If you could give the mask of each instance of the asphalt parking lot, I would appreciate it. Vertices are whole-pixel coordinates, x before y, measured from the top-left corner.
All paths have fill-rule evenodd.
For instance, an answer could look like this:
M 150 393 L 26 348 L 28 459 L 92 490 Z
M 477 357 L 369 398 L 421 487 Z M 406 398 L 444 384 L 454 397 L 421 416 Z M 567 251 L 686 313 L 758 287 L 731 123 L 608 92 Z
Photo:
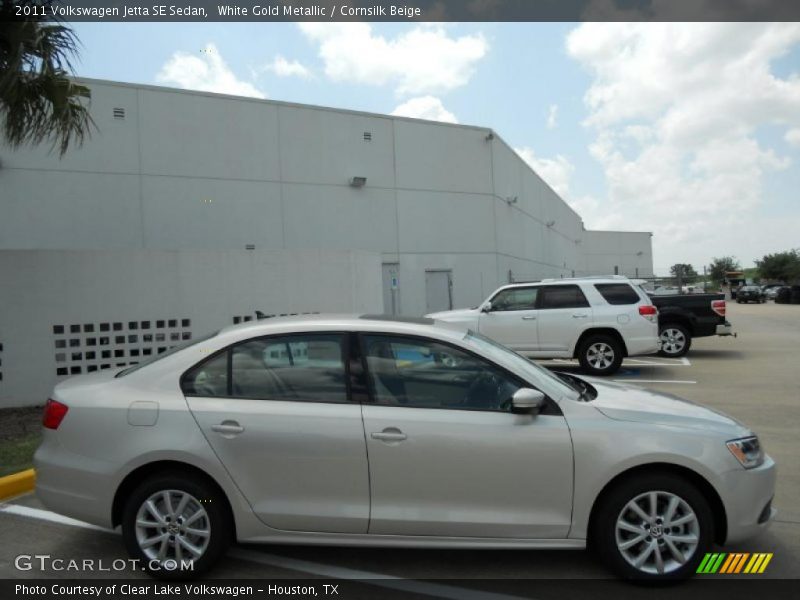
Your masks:
M 696 340 L 686 360 L 654 357 L 628 361 L 614 379 L 675 394 L 728 413 L 753 427 L 778 465 L 778 486 L 774 505 L 779 511 L 776 523 L 761 537 L 722 551 L 771 552 L 775 555 L 762 578 L 800 578 L 800 471 L 798 427 L 800 423 L 800 305 L 740 305 L 728 303 L 728 317 L 739 334 L 738 338 L 707 338 Z M 407 578 L 432 587 L 411 588 L 420 594 L 444 597 L 469 597 L 474 588 L 466 580 L 495 579 L 606 579 L 609 575 L 586 551 L 427 550 L 257 546 L 236 546 L 212 574 L 216 578 L 325 578 L 394 581 L 390 578 Z M 107 562 L 127 557 L 118 534 L 59 521 L 57 516 L 45 511 L 31 494 L 0 504 L 0 578 L 58 577 L 65 574 L 51 571 L 19 571 L 13 564 L 18 554 L 48 554 L 52 556 L 102 559 Z M 382 584 L 380 595 L 362 589 L 364 597 L 392 597 L 399 585 Z M 95 577 L 114 576 L 143 577 L 142 572 L 131 571 L 94 573 Z M 437 585 L 419 581 L 434 579 L 462 580 L 457 584 Z M 574 368 L 560 362 L 559 368 Z M 542 590 L 537 597 L 549 597 Z

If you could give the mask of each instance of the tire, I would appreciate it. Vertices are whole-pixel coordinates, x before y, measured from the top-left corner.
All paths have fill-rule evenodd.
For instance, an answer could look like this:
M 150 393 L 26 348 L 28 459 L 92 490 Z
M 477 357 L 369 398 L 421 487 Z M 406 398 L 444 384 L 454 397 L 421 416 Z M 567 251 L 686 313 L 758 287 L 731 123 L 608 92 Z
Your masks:
M 225 552 L 232 539 L 233 526 L 226 498 L 212 485 L 202 478 L 171 471 L 157 474 L 145 480 L 132 492 L 124 508 L 122 520 L 123 540 L 130 557 L 139 560 L 139 565 L 153 577 L 168 580 L 177 580 L 195 577 L 209 570 Z M 139 541 L 163 537 L 167 540 L 143 547 Z M 191 561 L 191 567 L 181 568 L 181 560 Z M 152 523 L 152 528 L 139 525 L 136 520 Z M 167 494 L 173 510 L 167 509 Z M 149 500 L 159 517 L 147 505 Z M 187 530 L 187 528 L 196 532 L 205 532 L 205 536 Z M 188 549 L 193 548 L 200 553 L 194 553 Z M 161 556 L 159 550 L 167 553 Z
M 682 581 L 692 576 L 714 540 L 713 517 L 708 502 L 696 487 L 684 478 L 673 474 L 657 472 L 624 480 L 603 497 L 593 520 L 591 533 L 592 546 L 609 569 L 621 578 L 652 584 Z M 671 521 L 678 521 L 678 525 L 667 524 L 670 502 L 676 502 Z M 650 500 L 653 493 L 657 499 L 655 517 L 651 519 Z M 635 566 L 637 558 L 641 559 L 644 554 L 644 563 L 639 567 Z M 634 501 L 641 511 L 637 513 L 632 507 Z M 661 573 L 657 557 L 661 558 Z M 670 543 L 676 549 L 674 554 L 670 547 Z M 683 557 L 683 563 L 677 559 L 679 555 Z
M 667 323 L 660 328 L 659 335 L 661 342 L 661 348 L 658 354 L 665 357 L 677 358 L 684 356 L 690 349 L 692 342 L 692 337 L 687 328 L 676 323 Z
M 584 372 L 590 375 L 599 376 L 611 375 L 619 369 L 623 359 L 623 351 L 622 346 L 616 338 L 608 335 L 597 334 L 589 336 L 581 343 L 578 354 L 579 362 Z

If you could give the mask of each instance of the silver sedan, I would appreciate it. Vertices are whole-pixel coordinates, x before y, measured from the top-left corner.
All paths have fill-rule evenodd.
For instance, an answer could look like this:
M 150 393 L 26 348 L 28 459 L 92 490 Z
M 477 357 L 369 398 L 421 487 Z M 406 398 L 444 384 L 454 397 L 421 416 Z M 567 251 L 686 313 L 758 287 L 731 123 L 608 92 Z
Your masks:
M 195 576 L 209 569 L 234 539 L 243 542 L 466 548 L 592 548 L 620 577 L 651 581 L 690 577 L 713 544 L 734 543 L 763 531 L 774 515 L 775 466 L 752 431 L 732 418 L 678 398 L 590 378 L 549 372 L 479 334 L 446 329 L 430 319 L 394 319 L 378 316 L 315 316 L 263 320 L 230 327 L 132 367 L 72 378 L 57 385 L 45 409 L 43 442 L 36 454 L 37 493 L 47 508 L 103 527 L 121 527 L 126 549 L 153 575 L 168 578 Z

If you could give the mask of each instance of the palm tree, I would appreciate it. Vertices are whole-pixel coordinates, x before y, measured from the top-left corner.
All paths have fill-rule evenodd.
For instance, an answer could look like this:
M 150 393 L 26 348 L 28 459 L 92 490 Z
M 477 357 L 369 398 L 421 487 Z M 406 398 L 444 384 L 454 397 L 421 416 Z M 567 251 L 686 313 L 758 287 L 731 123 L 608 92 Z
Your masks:
M 49 6 L 54 0 L 0 0 L 0 127 L 7 143 L 13 148 L 26 144 L 38 144 L 52 139 L 52 149 L 58 148 L 62 157 L 71 144 L 81 145 L 95 125 L 87 109 L 91 90 L 70 80 L 72 72 L 72 59 L 78 55 L 78 40 L 71 28 L 51 19 L 47 21 L 41 16 L 17 17 L 14 5 L 44 6 L 50 16 Z

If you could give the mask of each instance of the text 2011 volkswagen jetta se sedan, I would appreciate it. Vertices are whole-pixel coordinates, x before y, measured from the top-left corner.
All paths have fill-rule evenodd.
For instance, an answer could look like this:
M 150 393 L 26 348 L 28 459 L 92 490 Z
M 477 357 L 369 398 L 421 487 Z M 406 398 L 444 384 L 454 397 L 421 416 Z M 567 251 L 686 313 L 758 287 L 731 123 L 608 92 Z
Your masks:
M 580 548 L 589 543 L 620 576 L 650 580 L 677 579 L 691 575 L 712 543 L 732 543 L 762 531 L 773 516 L 774 465 L 751 430 L 725 415 L 671 396 L 592 379 L 552 373 L 478 334 L 439 327 L 430 319 L 318 316 L 274 319 L 231 327 L 134 367 L 68 379 L 56 387 L 44 413 L 45 439 L 35 455 L 38 495 L 49 509 L 105 527 L 121 525 L 127 550 L 155 575 L 175 577 L 201 573 L 214 563 L 232 540 L 247 542 L 464 548 Z

